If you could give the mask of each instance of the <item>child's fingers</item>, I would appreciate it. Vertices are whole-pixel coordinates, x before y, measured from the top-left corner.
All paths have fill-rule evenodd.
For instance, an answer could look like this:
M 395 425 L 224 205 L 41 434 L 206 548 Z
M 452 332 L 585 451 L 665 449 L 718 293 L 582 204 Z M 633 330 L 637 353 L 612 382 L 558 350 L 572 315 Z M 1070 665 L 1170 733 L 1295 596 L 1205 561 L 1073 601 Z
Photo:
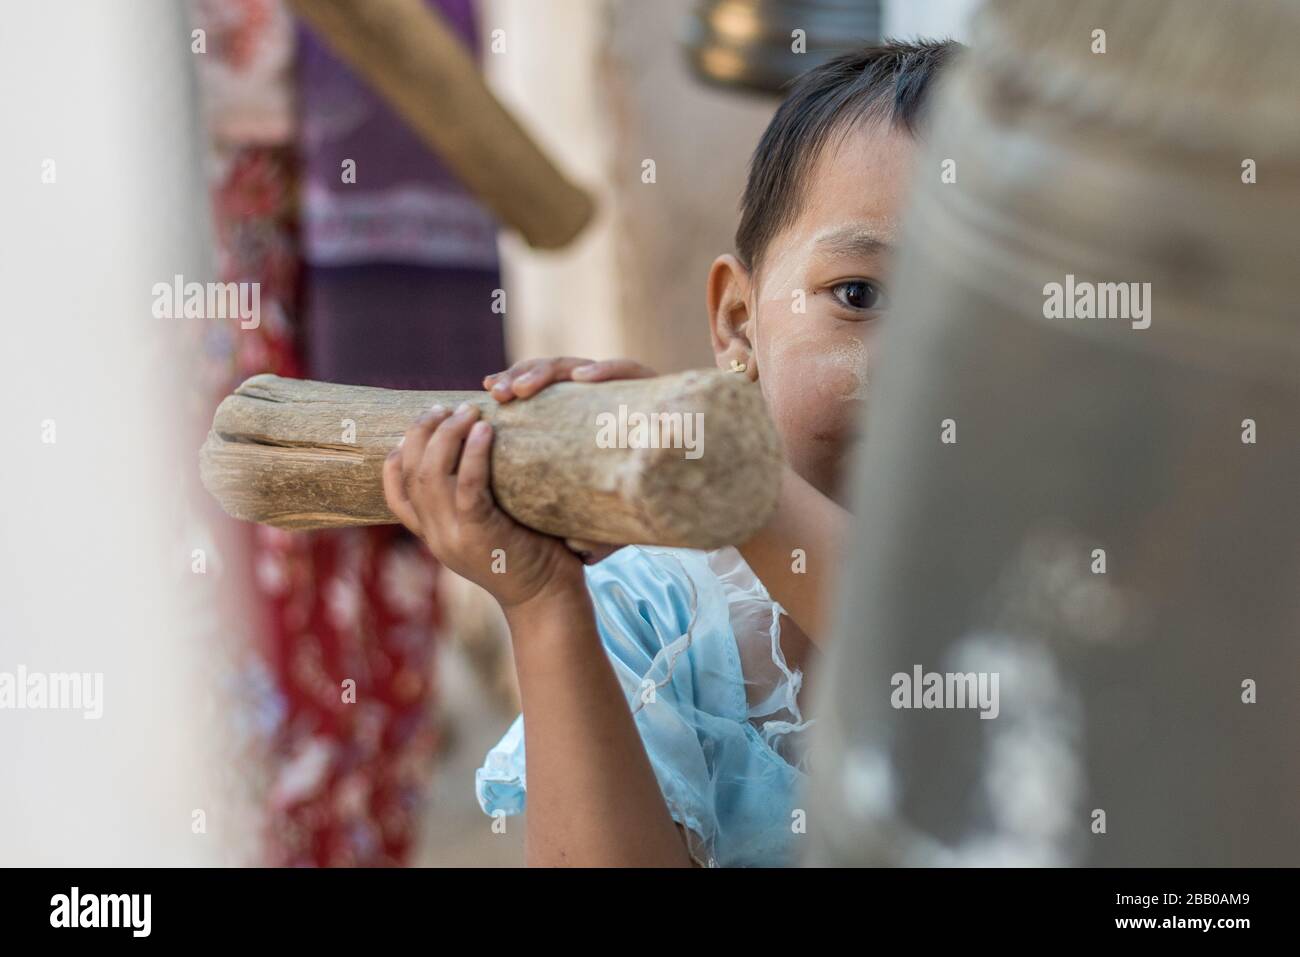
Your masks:
M 437 428 L 450 414 L 450 410 L 437 404 L 428 412 L 419 417 L 407 431 L 400 446 L 401 458 L 401 468 L 404 487 L 409 498 L 411 485 L 431 436 Z
M 569 379 L 573 369 L 589 364 L 591 360 L 574 357 L 561 357 L 542 361 L 511 381 L 511 389 L 517 398 L 528 398 L 555 382 Z
M 498 401 L 508 401 L 514 397 L 511 387 L 513 380 L 525 374 L 533 368 L 548 360 L 540 358 L 534 358 L 517 361 L 507 369 L 485 378 L 485 386 Z
M 401 451 L 395 448 L 385 460 L 382 472 L 385 498 L 388 507 L 404 526 L 417 535 L 421 534 L 421 527 L 417 516 L 407 497 L 403 484 L 401 468 Z
M 540 362 L 545 361 L 545 358 L 536 358 L 522 359 L 517 361 L 505 369 L 485 377 L 485 381 L 494 380 L 520 374 Z
M 485 376 L 482 381 L 483 388 L 487 391 L 492 391 L 495 385 L 509 375 L 511 370 L 507 369 Z
M 420 467 L 422 477 L 433 483 L 452 475 L 456 470 L 466 436 L 479 414 L 477 407 L 469 403 L 464 403 L 438 427 L 425 450 Z
M 494 502 L 488 488 L 488 481 L 490 470 L 490 455 L 493 433 L 490 423 L 478 420 L 471 428 L 462 453 L 457 474 L 455 498 L 458 511 L 470 521 L 482 521 L 489 517 L 494 507 Z
M 513 398 L 528 398 L 553 382 L 569 378 L 571 369 L 590 363 L 589 359 L 568 356 L 527 360 L 517 363 L 495 380 L 490 389 L 492 395 L 500 401 L 508 401 Z
M 483 380 L 486 389 L 492 383 L 503 378 L 518 375 L 545 359 L 536 357 L 517 361 L 505 369 L 485 376 Z
M 592 382 L 619 379 L 629 379 L 654 377 L 658 374 L 653 370 L 633 360 L 627 359 L 614 359 L 586 363 L 573 369 L 570 377 L 576 381 Z

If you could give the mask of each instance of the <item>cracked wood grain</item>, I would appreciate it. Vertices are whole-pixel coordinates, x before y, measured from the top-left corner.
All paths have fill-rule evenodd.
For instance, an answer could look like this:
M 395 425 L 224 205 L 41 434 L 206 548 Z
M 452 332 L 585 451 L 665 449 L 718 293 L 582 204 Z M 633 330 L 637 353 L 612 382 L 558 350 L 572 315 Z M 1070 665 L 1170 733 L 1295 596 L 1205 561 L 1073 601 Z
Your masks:
M 466 401 L 476 404 L 496 431 L 492 455 L 492 490 L 499 505 L 521 523 L 548 534 L 605 543 L 710 548 L 742 542 L 758 529 L 774 509 L 782 471 L 779 443 L 758 388 L 741 377 L 710 370 L 645 379 L 592 384 L 557 383 L 530 399 L 501 405 L 484 392 L 399 391 L 256 375 L 220 404 L 199 460 L 204 484 L 231 516 L 293 530 L 396 522 L 383 500 L 382 462 L 415 418 L 438 402 L 450 408 Z M 639 447 L 603 447 L 598 438 L 621 414 L 625 416 L 692 415 L 701 428 L 697 458 L 681 447 L 671 447 L 672 429 L 658 431 L 658 443 L 640 436 Z

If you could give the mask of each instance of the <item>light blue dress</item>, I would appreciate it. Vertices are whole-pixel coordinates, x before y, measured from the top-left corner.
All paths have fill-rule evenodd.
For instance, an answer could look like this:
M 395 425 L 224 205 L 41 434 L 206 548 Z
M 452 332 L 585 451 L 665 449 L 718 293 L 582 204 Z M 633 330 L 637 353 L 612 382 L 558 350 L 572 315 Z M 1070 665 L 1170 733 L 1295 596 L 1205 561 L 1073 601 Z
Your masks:
M 779 642 L 781 610 L 733 548 L 709 552 L 632 546 L 585 570 L 601 638 L 625 693 L 672 818 L 686 828 L 691 855 L 703 866 L 779 866 L 795 863 L 802 828 L 801 796 L 807 773 L 805 747 L 808 727 L 797 700 L 802 674 L 787 667 Z M 476 795 L 485 814 L 518 814 L 524 809 L 527 786 L 522 714 L 487 756 L 476 776 Z

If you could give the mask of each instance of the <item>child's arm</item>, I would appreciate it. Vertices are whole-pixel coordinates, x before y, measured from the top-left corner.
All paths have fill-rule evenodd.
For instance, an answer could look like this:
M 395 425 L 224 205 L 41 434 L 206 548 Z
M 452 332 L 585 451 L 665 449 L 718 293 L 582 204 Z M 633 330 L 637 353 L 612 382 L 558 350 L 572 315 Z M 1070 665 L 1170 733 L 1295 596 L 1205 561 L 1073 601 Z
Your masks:
M 467 404 L 454 412 L 436 408 L 414 424 L 384 465 L 385 498 L 395 515 L 425 542 L 446 567 L 486 588 L 500 603 L 510 624 L 523 705 L 528 775 L 527 852 L 530 865 L 691 865 L 684 841 L 669 814 L 625 698 L 599 640 L 580 562 L 557 540 L 523 527 L 496 508 L 488 484 L 492 429 Z M 505 572 L 493 574 L 496 558 L 504 556 Z
M 612 670 L 597 633 L 586 588 L 546 591 L 534 602 L 508 610 L 523 709 L 528 772 L 527 853 L 529 865 L 628 866 L 691 866 L 686 846 L 668 812 L 622 690 Z

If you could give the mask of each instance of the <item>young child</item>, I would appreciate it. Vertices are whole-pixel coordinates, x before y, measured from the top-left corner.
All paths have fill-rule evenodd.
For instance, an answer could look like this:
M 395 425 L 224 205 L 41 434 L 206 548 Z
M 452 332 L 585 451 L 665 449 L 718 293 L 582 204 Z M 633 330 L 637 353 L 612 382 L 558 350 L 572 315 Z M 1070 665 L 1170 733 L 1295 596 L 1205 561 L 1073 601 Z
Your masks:
M 708 275 L 706 299 L 716 363 L 760 387 L 782 438 L 787 463 L 778 508 L 763 530 L 742 546 L 710 552 L 630 546 L 584 568 L 605 552 L 581 542 L 562 542 L 519 526 L 495 506 L 488 485 L 492 431 L 472 407 L 435 408 L 414 424 L 384 466 L 385 491 L 390 508 L 451 569 L 492 592 L 505 612 L 512 636 L 523 712 L 477 772 L 477 794 L 485 813 L 520 813 L 527 797 L 526 852 L 530 865 L 775 866 L 794 862 L 798 852 L 799 794 L 806 775 L 806 673 L 826 625 L 820 588 L 835 569 L 847 520 L 841 490 L 845 465 L 854 442 L 878 318 L 883 314 L 896 223 L 914 159 L 917 122 L 933 81 L 958 45 L 887 43 L 836 59 L 801 76 L 774 117 L 753 156 L 733 255 L 718 256 Z M 483 381 L 499 402 L 525 400 L 558 379 L 591 382 L 654 374 L 635 362 L 557 358 L 524 361 Z M 507 572 L 491 573 L 493 549 L 505 549 Z

